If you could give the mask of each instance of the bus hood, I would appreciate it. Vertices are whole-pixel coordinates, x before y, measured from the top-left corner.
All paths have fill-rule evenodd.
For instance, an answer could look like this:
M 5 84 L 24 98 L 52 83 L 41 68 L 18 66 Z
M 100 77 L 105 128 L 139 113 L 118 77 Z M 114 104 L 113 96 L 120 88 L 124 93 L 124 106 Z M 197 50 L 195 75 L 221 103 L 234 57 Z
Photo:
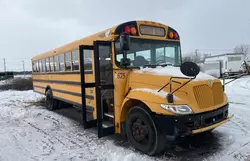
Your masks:
M 193 112 L 198 113 L 208 111 L 215 109 L 224 104 L 226 104 L 225 97 L 220 80 L 216 79 L 216 78 L 201 72 L 200 72 L 194 80 L 187 84 L 175 93 L 174 94 L 175 104 L 188 104 L 192 108 Z M 166 97 L 170 90 L 170 86 L 165 87 L 160 93 L 158 90 L 169 82 L 171 77 L 180 77 L 189 78 L 182 74 L 179 67 L 168 66 L 166 67 L 148 68 L 144 68 L 133 70 L 129 77 L 129 87 L 134 91 L 141 91 L 153 94 L 162 97 L 163 103 L 168 103 Z M 186 79 L 172 79 L 177 82 L 172 82 L 172 91 L 180 86 L 188 80 Z M 146 100 L 153 102 L 156 100 L 151 100 L 151 97 Z

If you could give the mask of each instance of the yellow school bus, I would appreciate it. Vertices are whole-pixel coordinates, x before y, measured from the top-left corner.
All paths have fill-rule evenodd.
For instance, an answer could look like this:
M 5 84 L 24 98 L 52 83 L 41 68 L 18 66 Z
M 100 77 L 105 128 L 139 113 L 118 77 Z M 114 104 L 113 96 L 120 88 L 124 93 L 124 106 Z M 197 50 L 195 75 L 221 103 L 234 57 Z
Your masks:
M 97 126 L 98 137 L 101 137 L 113 134 L 121 134 L 127 138 L 133 147 L 149 155 L 153 155 L 161 152 L 166 144 L 183 137 L 213 130 L 215 128 L 230 120 L 228 113 L 228 102 L 220 80 L 200 72 L 199 67 L 195 64 L 191 62 L 182 63 L 180 41 L 180 37 L 177 31 L 169 26 L 157 22 L 147 21 L 130 21 L 118 25 L 98 33 L 70 43 L 39 55 L 32 58 L 33 70 L 33 83 L 34 91 L 46 95 L 46 105 L 49 110 L 54 110 L 60 108 L 62 103 L 66 103 L 82 109 L 82 120 L 84 128 L 89 128 Z

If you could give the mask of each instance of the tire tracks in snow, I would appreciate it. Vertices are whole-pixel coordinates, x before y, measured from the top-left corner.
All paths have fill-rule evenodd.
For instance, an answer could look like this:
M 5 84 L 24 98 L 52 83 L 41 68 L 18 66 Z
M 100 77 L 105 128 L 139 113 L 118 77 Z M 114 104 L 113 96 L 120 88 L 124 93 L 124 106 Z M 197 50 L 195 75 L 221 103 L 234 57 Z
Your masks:
M 49 135 L 46 131 L 43 130 L 31 123 L 26 121 L 27 120 L 22 120 L 25 122 L 29 125 L 34 128 L 39 132 L 40 132 L 49 137 L 51 137 L 56 140 L 64 146 L 66 147 L 68 146 L 61 141 L 61 140 L 54 136 Z

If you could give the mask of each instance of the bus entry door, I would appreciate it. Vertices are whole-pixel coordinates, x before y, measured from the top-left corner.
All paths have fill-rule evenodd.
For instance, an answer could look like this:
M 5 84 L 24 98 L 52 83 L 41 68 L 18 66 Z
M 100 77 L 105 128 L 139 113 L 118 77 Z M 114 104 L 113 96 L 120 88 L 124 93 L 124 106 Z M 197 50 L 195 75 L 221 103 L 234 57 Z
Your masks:
M 95 75 L 96 105 L 97 115 L 98 137 L 108 136 L 106 135 L 114 134 L 114 94 L 113 73 L 113 68 L 111 60 L 111 42 L 107 41 L 95 41 L 94 44 L 94 57 Z

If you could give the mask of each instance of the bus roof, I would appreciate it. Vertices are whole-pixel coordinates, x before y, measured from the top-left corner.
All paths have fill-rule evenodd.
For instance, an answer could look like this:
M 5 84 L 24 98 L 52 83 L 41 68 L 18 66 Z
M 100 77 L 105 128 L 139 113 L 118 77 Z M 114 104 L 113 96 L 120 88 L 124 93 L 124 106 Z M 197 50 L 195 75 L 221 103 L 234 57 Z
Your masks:
M 109 41 L 114 39 L 114 36 L 118 36 L 121 31 L 122 31 L 124 26 L 127 25 L 131 25 L 131 24 L 135 26 L 137 30 L 137 35 L 135 36 L 139 36 L 138 27 L 139 25 L 143 25 L 157 27 L 161 28 L 160 27 L 164 29 L 165 33 L 168 33 L 168 31 L 172 31 L 178 34 L 175 30 L 168 26 L 164 25 L 163 24 L 151 21 L 130 21 L 115 26 L 111 28 L 107 29 L 97 33 L 69 43 L 62 46 L 49 51 L 36 56 L 32 58 L 33 61 L 38 60 L 45 57 L 49 57 L 55 55 L 71 51 L 78 49 L 80 45 L 93 45 L 93 42 L 97 40 Z M 146 35 L 146 34 L 142 36 L 140 33 L 140 36 L 144 38 L 157 39 L 167 40 L 167 34 L 164 36 L 159 37 L 159 36 Z M 173 41 L 179 41 L 179 34 L 178 37 L 176 40 L 170 40 Z

